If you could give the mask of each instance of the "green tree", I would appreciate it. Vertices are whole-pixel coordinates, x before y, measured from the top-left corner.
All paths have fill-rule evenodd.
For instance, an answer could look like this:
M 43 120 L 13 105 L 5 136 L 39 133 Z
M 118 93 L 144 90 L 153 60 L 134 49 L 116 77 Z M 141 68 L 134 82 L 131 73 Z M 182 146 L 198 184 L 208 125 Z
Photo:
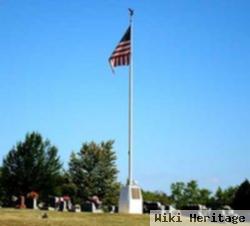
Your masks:
M 233 208 L 239 210 L 249 210 L 250 208 L 250 184 L 248 180 L 245 180 L 239 187 L 235 194 L 233 201 Z
M 73 182 L 71 177 L 68 172 L 64 171 L 62 175 L 60 177 L 60 184 L 58 194 L 60 196 L 69 196 L 73 202 L 74 203 L 78 202 L 77 193 L 77 185 Z
M 231 186 L 224 190 L 220 187 L 217 189 L 213 197 L 211 197 L 207 205 L 212 208 L 215 209 L 221 209 L 226 205 L 232 206 L 232 203 L 236 192 L 238 188 L 237 186 L 235 187 Z
M 119 185 L 117 182 L 117 175 L 118 171 L 115 164 L 116 158 L 115 152 L 113 150 L 113 141 L 109 141 L 105 142 L 101 142 L 99 145 L 94 142 L 88 143 L 83 144 L 82 149 L 77 153 L 72 153 L 69 164 L 69 173 L 72 179 L 73 183 L 77 185 L 77 196 L 82 200 L 86 200 L 90 197 L 96 195 L 102 200 L 104 204 L 117 204 L 118 197 L 119 193 Z
M 211 198 L 211 196 L 212 192 L 210 190 L 203 188 L 204 189 L 200 189 L 199 192 L 199 199 L 198 199 L 200 204 L 204 205 L 209 206 Z
M 171 196 L 178 209 L 181 209 L 188 205 L 193 204 L 197 204 L 208 205 L 210 202 L 211 197 L 211 193 L 209 190 L 205 189 L 200 189 L 196 181 L 192 180 L 191 181 L 187 183 L 179 182 L 173 183 L 171 186 L 171 190 L 172 194 Z
M 187 198 L 185 192 L 185 188 L 186 186 L 184 182 L 178 182 L 171 184 L 171 191 L 172 195 L 171 196 L 174 201 L 174 202 L 176 206 L 176 208 L 180 209 L 181 208 L 186 205 L 187 205 Z
M 200 192 L 197 182 L 195 180 L 191 180 L 191 181 L 187 183 L 185 188 L 184 191 L 185 200 L 187 201 L 187 204 L 196 204 L 200 203 L 200 199 L 199 201 L 200 196 Z
M 23 142 L 18 142 L 17 145 L 12 148 L 7 155 L 3 160 L 2 173 L 2 184 L 7 200 L 9 200 L 12 195 L 18 196 L 21 195 L 26 195 L 28 192 L 33 191 L 40 193 L 40 197 L 44 197 L 54 194 L 58 185 L 58 178 L 60 174 L 61 164 L 58 155 L 57 156 L 58 151 L 55 146 L 51 146 L 49 141 L 43 139 L 39 133 L 33 132 L 32 134 L 27 134 Z

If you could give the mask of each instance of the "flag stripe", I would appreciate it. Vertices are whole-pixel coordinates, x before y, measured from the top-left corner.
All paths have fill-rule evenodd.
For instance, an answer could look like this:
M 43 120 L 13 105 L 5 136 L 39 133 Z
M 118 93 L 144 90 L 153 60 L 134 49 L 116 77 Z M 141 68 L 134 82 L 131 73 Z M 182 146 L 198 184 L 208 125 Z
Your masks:
M 127 55 L 130 54 L 130 50 L 123 50 L 123 51 L 115 53 L 111 56 L 111 59 L 114 58 L 121 56 Z
M 119 52 L 123 51 L 126 50 L 124 51 L 129 50 L 130 52 L 130 45 L 126 45 L 128 46 L 120 47 L 120 46 L 116 48 L 114 52 L 113 53 L 113 54 Z

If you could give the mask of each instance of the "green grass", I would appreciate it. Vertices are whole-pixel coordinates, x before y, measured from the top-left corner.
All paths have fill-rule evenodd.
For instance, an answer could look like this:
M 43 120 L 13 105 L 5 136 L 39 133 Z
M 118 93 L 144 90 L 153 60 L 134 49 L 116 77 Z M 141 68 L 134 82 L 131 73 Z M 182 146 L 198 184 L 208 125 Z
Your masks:
M 25 210 L 8 209 L 0 209 L 0 226 L 149 226 L 150 222 L 149 221 L 149 215 L 140 215 L 106 214 L 81 213 L 58 212 L 54 211 Z M 42 214 L 46 211 L 48 215 L 48 219 L 42 219 Z

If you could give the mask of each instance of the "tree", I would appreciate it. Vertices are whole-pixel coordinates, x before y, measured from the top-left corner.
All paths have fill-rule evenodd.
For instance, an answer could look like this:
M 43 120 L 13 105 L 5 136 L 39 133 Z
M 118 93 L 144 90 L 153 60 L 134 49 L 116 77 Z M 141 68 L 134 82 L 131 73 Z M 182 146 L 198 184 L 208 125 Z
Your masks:
M 203 188 L 204 189 L 200 189 L 199 192 L 199 199 L 198 199 L 200 204 L 204 205 L 209 206 L 210 200 L 211 200 L 211 196 L 212 192 L 210 190 Z
M 60 177 L 60 186 L 59 193 L 58 191 L 59 196 L 69 196 L 73 202 L 74 203 L 78 203 L 77 194 L 77 185 L 73 182 L 71 177 L 68 172 L 64 171 L 62 175 Z
M 171 188 L 172 198 L 174 201 L 176 205 L 176 208 L 180 209 L 182 207 L 186 205 L 187 205 L 187 201 L 185 193 L 184 194 L 185 188 L 185 183 L 183 182 L 177 182 L 172 184 L 171 183 Z
M 232 187 L 232 186 L 224 190 L 223 189 L 219 187 L 216 191 L 214 196 L 210 201 L 210 207 L 212 207 L 214 209 L 220 209 L 224 206 L 227 205 L 232 206 L 232 203 L 236 192 L 238 188 L 239 187 Z
M 248 180 L 245 180 L 239 187 L 235 194 L 233 201 L 233 208 L 239 210 L 249 210 L 250 208 L 250 184 Z
M 187 183 L 185 188 L 184 191 L 185 197 L 186 195 L 187 204 L 200 204 L 200 192 L 197 182 L 195 180 L 191 180 L 191 181 Z
M 42 136 L 39 133 L 33 132 L 31 134 L 27 134 L 24 142 L 18 142 L 16 146 L 14 146 L 3 160 L 2 173 L 2 184 L 5 194 L 9 201 L 12 195 L 18 196 L 21 195 L 25 195 L 29 192 L 34 191 L 40 193 L 40 197 L 44 197 L 54 194 L 58 185 L 58 179 L 62 165 L 57 154 L 59 152 L 55 146 L 51 146 L 49 140 L 43 140 Z
M 86 200 L 90 197 L 96 195 L 102 200 L 104 204 L 117 204 L 119 191 L 119 185 L 117 182 L 117 175 L 118 171 L 115 164 L 116 158 L 115 152 L 113 150 L 113 141 L 109 141 L 105 142 L 101 142 L 99 145 L 94 142 L 88 143 L 83 144 L 81 150 L 77 153 L 72 152 L 69 164 L 69 173 L 72 179 L 73 183 L 77 185 L 77 196 L 82 200 Z
M 178 209 L 181 209 L 191 204 L 197 204 L 208 205 L 210 201 L 211 192 L 209 190 L 205 189 L 200 189 L 196 181 L 192 180 L 191 181 L 187 183 L 179 182 L 173 183 L 171 186 L 171 190 L 172 194 L 171 196 Z

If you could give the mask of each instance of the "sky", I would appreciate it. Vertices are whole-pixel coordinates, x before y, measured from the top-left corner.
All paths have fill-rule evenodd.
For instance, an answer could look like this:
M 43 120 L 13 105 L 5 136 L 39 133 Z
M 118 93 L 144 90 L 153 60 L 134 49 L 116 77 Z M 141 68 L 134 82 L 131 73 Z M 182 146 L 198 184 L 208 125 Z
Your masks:
M 107 60 L 128 26 L 128 6 L 135 10 L 134 23 L 134 178 L 145 190 L 160 190 L 169 193 L 171 182 L 197 180 L 200 186 L 214 191 L 219 185 L 223 188 L 240 184 L 244 180 L 250 177 L 250 46 L 249 12 L 250 2 L 246 0 L 156 0 L 119 0 L 94 0 L 90 1 L 82 0 L 0 0 L 0 161 L 17 142 L 24 140 L 26 133 L 36 131 L 40 133 L 58 147 L 60 157 L 66 169 L 71 151 L 79 151 L 83 142 L 115 140 L 114 149 L 117 155 L 117 166 L 119 170 L 119 181 L 125 183 L 127 176 L 128 84 L 128 67 L 119 67 L 113 76 Z

